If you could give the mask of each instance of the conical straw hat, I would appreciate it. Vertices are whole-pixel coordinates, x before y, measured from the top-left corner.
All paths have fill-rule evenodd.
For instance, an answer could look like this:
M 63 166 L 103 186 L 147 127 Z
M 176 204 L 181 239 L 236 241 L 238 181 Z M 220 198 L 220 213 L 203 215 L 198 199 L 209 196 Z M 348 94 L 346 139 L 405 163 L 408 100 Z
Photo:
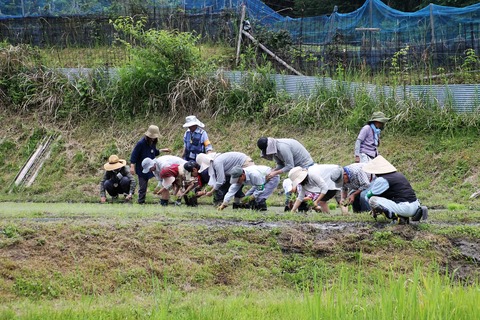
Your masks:
M 380 155 L 375 158 L 363 166 L 362 168 L 365 172 L 375 174 L 385 174 L 397 171 L 397 170 L 391 163 L 386 160 L 383 156 Z

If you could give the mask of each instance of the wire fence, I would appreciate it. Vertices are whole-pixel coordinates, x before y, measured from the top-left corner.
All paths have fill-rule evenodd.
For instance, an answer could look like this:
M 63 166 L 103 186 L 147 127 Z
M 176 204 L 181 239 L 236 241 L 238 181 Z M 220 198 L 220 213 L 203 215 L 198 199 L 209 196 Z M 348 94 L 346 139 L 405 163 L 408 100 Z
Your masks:
M 291 19 L 282 17 L 257 0 L 247 0 L 247 18 L 251 19 L 251 34 L 282 59 L 305 75 L 342 76 L 351 73 L 383 77 L 406 83 L 428 83 L 434 81 L 445 81 L 449 74 L 461 70 L 469 72 L 480 69 L 480 64 L 477 56 L 480 49 L 480 5 L 467 9 L 451 8 L 447 12 L 437 6 L 409 14 L 395 12 L 393 17 L 391 9 L 377 0 L 367 0 L 362 8 L 352 13 L 346 14 L 333 13 L 328 16 L 310 17 Z M 126 52 L 114 47 L 116 33 L 110 21 L 115 16 L 83 15 L 65 16 L 36 16 L 0 19 L 0 40 L 15 44 L 23 43 L 54 50 L 50 58 L 55 66 L 79 66 L 82 60 L 97 65 L 116 66 L 118 62 L 129 58 Z M 235 46 L 240 22 L 239 1 L 222 1 L 221 10 L 216 10 L 214 5 L 205 6 L 206 1 L 191 3 L 187 1 L 183 7 L 156 7 L 148 13 L 147 28 L 174 30 L 197 33 L 201 42 L 222 43 Z M 79 48 L 83 50 L 68 52 L 68 48 Z M 187 4 L 196 10 L 186 10 Z M 244 45 L 250 43 L 245 38 Z

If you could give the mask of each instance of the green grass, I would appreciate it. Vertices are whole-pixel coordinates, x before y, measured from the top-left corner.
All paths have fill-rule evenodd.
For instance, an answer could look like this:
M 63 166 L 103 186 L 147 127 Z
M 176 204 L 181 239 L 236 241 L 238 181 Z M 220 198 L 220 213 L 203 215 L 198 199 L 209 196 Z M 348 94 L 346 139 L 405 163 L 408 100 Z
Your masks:
M 371 274 L 367 277 L 356 269 L 343 266 L 334 279 L 327 279 L 319 274 L 313 287 L 294 290 L 271 290 L 263 292 L 252 290 L 234 294 L 220 294 L 214 291 L 183 293 L 164 285 L 162 279 L 153 278 L 151 284 L 151 292 L 135 295 L 125 293 L 95 297 L 85 296 L 74 301 L 62 299 L 42 302 L 27 300 L 4 304 L 0 308 L 0 318 L 5 319 L 218 319 L 386 319 L 392 318 L 407 319 L 472 319 L 476 317 L 480 295 L 477 283 L 465 286 L 459 285 L 446 276 L 438 272 L 426 272 L 420 268 L 416 268 L 413 273 L 408 275 L 391 272 Z
M 467 212 L 454 215 L 448 210 L 432 211 L 430 223 L 407 226 L 392 226 L 382 219 L 375 223 L 366 214 L 344 216 L 336 209 L 330 214 L 313 213 L 308 215 L 277 212 L 257 213 L 245 210 L 235 211 L 230 209 L 220 212 L 211 207 L 187 208 L 114 204 L 62 203 L 13 203 L 3 202 L 0 212 L 0 319 L 254 319 L 309 319 L 313 318 L 378 319 L 397 317 L 404 319 L 452 318 L 467 319 L 473 315 L 480 293 L 478 289 L 479 273 L 474 271 L 475 262 L 467 260 L 448 240 L 461 237 L 476 244 L 480 238 L 477 213 L 470 217 L 471 225 L 461 224 Z M 450 264 L 458 266 L 450 270 Z

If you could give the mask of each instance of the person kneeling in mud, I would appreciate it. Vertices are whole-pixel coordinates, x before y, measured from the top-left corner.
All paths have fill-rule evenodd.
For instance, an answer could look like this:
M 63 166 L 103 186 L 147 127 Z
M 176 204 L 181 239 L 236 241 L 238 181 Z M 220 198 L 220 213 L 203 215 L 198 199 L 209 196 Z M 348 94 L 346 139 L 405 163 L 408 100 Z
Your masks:
M 270 167 L 261 165 L 253 165 L 248 167 L 243 168 L 239 166 L 234 167 L 229 173 L 230 175 L 230 188 L 225 196 L 222 204 L 218 208 L 219 210 L 223 210 L 238 191 L 242 188 L 244 184 L 252 186 L 247 192 L 242 200 L 243 203 L 248 203 L 250 209 L 262 211 L 267 211 L 266 199 L 274 192 L 280 181 L 279 175 L 274 176 L 267 181 L 266 177 L 272 170 Z
M 338 203 L 338 195 L 343 184 L 342 167 L 332 164 L 316 164 L 306 169 L 300 167 L 296 167 L 291 170 L 288 177 L 292 180 L 292 188 L 297 187 L 299 184 L 302 188 L 298 190 L 298 196 L 292 208 L 292 212 L 296 212 L 301 204 L 305 199 L 306 192 L 309 192 L 315 195 L 317 195 L 313 201 L 313 210 L 329 213 L 329 209 L 327 201 L 335 197 Z
M 428 210 L 426 206 L 421 206 L 420 202 L 417 198 L 415 192 L 406 177 L 401 173 L 389 162 L 381 156 L 378 156 L 366 164 L 361 168 L 368 173 L 375 174 L 377 178 L 373 182 L 369 191 L 367 192 L 366 197 L 372 210 L 372 215 L 375 219 L 378 215 L 383 214 L 394 222 L 398 221 L 399 224 L 408 224 L 410 216 L 413 221 L 426 220 L 428 216 Z

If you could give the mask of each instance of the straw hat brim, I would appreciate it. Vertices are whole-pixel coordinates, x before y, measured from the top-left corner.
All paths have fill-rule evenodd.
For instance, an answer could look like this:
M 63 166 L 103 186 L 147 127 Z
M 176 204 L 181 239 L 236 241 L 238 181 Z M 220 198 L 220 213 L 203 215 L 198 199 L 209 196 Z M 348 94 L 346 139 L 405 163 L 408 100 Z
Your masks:
M 110 171 L 118 169 L 124 167 L 126 164 L 126 160 L 120 159 L 119 158 L 119 162 L 115 163 L 112 164 L 108 162 L 105 165 L 104 163 L 104 168 L 106 171 Z
M 365 172 L 373 174 L 385 174 L 395 172 L 398 170 L 382 156 L 380 155 L 375 158 L 363 166 L 362 168 Z

